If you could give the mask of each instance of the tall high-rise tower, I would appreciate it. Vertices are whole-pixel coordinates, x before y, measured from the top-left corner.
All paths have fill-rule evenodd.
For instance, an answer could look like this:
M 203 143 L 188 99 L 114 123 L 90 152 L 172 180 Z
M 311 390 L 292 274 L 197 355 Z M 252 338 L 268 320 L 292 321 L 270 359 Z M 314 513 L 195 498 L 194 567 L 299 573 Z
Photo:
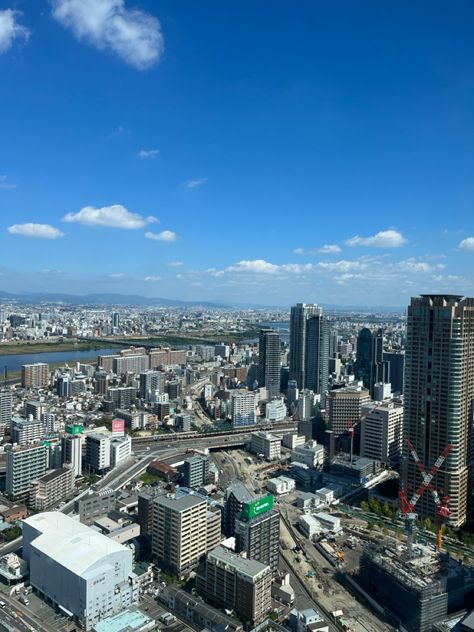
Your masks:
M 404 403 L 403 484 L 405 490 L 416 490 L 422 481 L 422 474 L 408 451 L 407 440 L 411 438 L 420 459 L 426 470 L 430 469 L 446 446 L 450 444 L 452 448 L 432 482 L 439 494 L 450 498 L 451 523 L 457 527 L 466 521 L 471 506 L 474 465 L 473 416 L 474 390 L 474 298 L 465 298 L 455 295 L 424 295 L 412 299 L 408 311 Z M 433 517 L 435 513 L 432 495 L 426 492 L 417 502 L 417 511 L 421 517 Z
M 290 346 L 289 355 L 290 379 L 296 380 L 297 384 L 300 389 L 308 388 L 321 395 L 327 389 L 328 377 L 329 343 L 329 328 L 328 323 L 322 312 L 321 308 L 316 305 L 299 303 L 291 308 L 290 323 Z
M 261 329 L 259 337 L 259 363 L 258 376 L 259 386 L 266 386 L 269 398 L 276 397 L 280 394 L 280 337 L 277 331 L 270 329 Z
M 374 384 L 378 382 L 389 382 L 389 363 L 384 361 L 383 352 L 383 333 L 380 328 L 374 335 L 368 328 L 364 328 L 359 331 L 357 346 L 356 375 L 357 379 L 362 380 L 365 387 L 369 389 L 371 396 L 374 394 Z
M 370 330 L 364 327 L 359 331 L 357 342 L 356 373 L 357 380 L 362 380 L 363 384 L 366 388 L 370 388 L 370 380 L 372 356 L 372 334 Z

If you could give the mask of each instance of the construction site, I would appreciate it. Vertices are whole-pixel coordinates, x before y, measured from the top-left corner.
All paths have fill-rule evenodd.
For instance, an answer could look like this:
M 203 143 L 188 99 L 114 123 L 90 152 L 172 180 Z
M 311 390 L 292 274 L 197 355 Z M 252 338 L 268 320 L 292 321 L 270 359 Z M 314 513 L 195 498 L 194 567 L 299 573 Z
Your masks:
M 365 593 L 381 607 L 390 611 L 399 627 L 412 632 L 430 632 L 435 624 L 441 622 L 454 612 L 471 610 L 474 606 L 474 570 L 444 553 L 423 545 L 414 545 L 411 557 L 407 555 L 407 548 L 402 546 L 394 547 L 368 545 L 361 556 L 359 572 L 354 578 Z
M 443 550 L 443 527 L 450 519 L 449 498 L 439 494 L 434 484 L 437 474 L 450 452 L 452 445 L 447 445 L 430 469 L 426 469 L 419 457 L 412 442 L 408 440 L 409 453 L 421 475 L 421 482 L 409 499 L 405 490 L 400 490 L 400 512 L 405 524 L 406 545 L 368 544 L 360 559 L 359 572 L 354 578 L 369 602 L 399 628 L 412 632 L 431 632 L 433 626 L 447 620 L 448 615 L 459 612 L 466 612 L 474 608 L 474 569 L 453 558 Z M 437 529 L 436 547 L 415 543 L 417 514 L 416 505 L 425 492 L 429 492 L 432 498 Z

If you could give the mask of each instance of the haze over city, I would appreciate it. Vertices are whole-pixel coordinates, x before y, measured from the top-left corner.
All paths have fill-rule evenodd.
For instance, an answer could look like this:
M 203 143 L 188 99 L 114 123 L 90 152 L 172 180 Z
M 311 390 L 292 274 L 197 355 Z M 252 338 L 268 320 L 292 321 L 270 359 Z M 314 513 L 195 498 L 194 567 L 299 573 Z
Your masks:
M 473 6 L 471 2 L 444 3 L 313 2 L 303 3 L 243 1 L 239 3 L 105 0 L 99 5 L 93 0 L 20 1 L 4 4 L 0 10 L 1 136 L 0 163 L 0 289 L 10 292 L 118 293 L 232 304 L 288 305 L 301 299 L 325 304 L 406 306 L 414 293 L 450 291 L 468 295 L 474 291 L 473 160 Z

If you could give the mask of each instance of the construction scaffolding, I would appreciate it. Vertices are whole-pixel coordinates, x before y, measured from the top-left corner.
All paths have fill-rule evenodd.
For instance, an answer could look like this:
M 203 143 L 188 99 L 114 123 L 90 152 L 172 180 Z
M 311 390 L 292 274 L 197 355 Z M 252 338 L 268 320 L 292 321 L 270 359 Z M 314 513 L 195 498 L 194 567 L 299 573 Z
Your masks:
M 377 603 L 391 611 L 397 618 L 402 626 L 411 632 L 431 632 L 433 625 L 443 619 L 453 611 L 474 606 L 474 569 L 452 559 L 448 555 L 436 553 L 428 547 L 416 545 L 410 558 L 405 555 L 402 547 L 395 548 L 368 546 L 361 557 L 359 571 L 355 578 L 357 582 Z

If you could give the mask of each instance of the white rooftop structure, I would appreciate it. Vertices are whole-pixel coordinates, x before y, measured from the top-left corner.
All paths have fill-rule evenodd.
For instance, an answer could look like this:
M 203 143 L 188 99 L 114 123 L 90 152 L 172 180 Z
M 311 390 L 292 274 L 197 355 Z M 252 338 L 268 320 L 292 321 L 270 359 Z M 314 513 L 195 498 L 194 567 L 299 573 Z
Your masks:
M 139 588 L 133 571 L 131 550 L 89 527 L 60 512 L 45 512 L 29 517 L 23 521 L 23 557 L 29 566 L 30 576 L 30 583 L 38 593 L 50 599 L 54 605 L 87 630 L 104 618 L 109 617 L 121 611 L 137 600 Z
M 45 512 L 30 517 L 24 520 L 24 524 L 27 524 L 38 532 L 38 536 L 34 540 L 34 545 L 36 549 L 53 558 L 58 563 L 78 575 L 82 575 L 91 567 L 96 565 L 103 557 L 115 552 L 122 552 L 124 547 L 116 543 L 100 533 L 60 512 Z

